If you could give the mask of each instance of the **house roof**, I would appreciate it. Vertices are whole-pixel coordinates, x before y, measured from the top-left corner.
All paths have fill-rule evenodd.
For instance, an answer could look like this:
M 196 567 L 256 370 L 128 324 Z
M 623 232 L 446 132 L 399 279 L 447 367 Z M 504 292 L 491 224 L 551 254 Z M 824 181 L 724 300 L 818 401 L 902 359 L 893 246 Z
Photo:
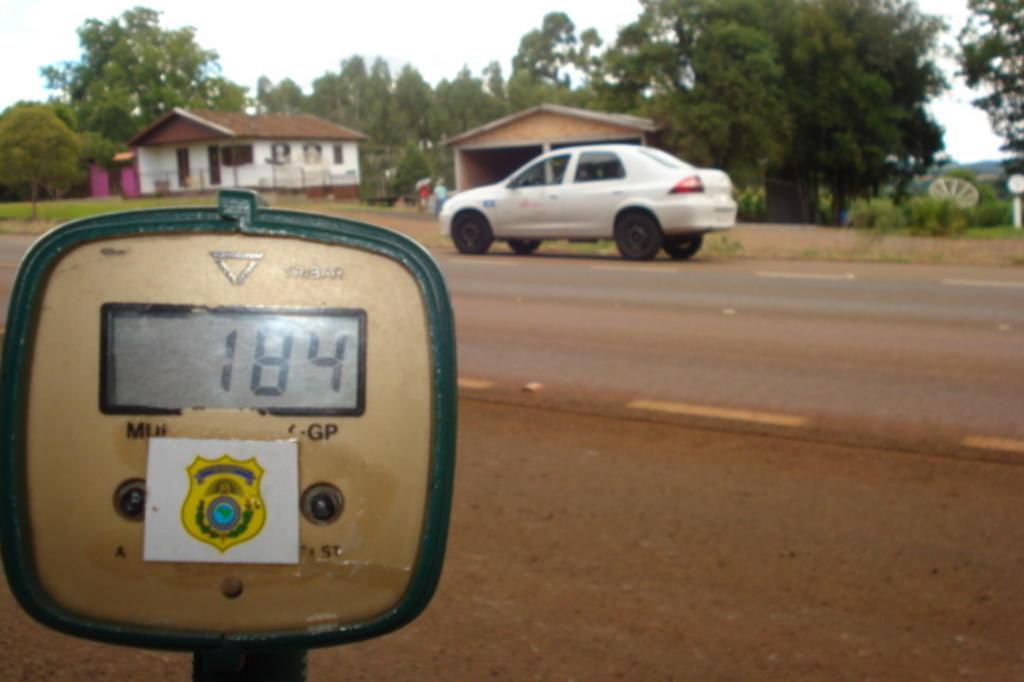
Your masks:
M 336 124 L 311 114 L 270 114 L 252 115 L 240 112 L 197 110 L 174 108 L 128 141 L 129 146 L 143 146 L 160 130 L 174 119 L 183 119 L 208 130 L 211 138 L 286 139 L 366 140 L 366 134 Z
M 644 132 L 656 132 L 661 128 L 653 120 L 632 115 L 594 111 L 552 104 L 541 104 L 485 124 L 444 140 L 445 146 L 453 146 L 479 135 L 502 127 L 519 120 L 540 113 L 547 113 L 603 123 Z

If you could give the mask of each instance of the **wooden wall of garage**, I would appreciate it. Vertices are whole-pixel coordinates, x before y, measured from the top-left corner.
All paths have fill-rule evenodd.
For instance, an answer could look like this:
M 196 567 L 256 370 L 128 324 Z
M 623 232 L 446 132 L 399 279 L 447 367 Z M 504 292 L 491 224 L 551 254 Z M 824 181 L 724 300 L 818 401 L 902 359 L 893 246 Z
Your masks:
M 539 112 L 535 114 L 461 141 L 457 147 L 488 146 L 492 145 L 555 142 L 608 138 L 613 139 L 628 137 L 637 137 L 641 135 L 636 129 L 546 112 Z

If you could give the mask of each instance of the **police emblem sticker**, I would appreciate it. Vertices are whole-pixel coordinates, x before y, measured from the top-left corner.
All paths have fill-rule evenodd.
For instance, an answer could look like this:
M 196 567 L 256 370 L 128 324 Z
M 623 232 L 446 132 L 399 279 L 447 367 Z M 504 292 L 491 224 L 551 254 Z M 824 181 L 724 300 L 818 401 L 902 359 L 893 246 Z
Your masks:
M 150 440 L 147 468 L 147 499 L 144 532 L 144 561 L 295 564 L 299 554 L 298 523 L 298 467 L 297 444 L 293 441 L 244 441 L 156 438 Z

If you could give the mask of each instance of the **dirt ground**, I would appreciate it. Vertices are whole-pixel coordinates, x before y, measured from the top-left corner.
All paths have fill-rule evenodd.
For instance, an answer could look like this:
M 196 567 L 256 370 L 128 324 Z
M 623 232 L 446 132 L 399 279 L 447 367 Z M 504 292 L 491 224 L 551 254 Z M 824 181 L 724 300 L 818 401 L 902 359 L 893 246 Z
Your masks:
M 373 641 L 311 653 L 309 680 L 1007 680 L 1024 678 L 1024 552 L 1024 521 L 1019 513 L 1024 467 L 725 433 L 649 421 L 603 417 L 462 399 L 456 488 L 449 549 L 440 590 L 423 616 L 405 629 Z M 0 680 L 188 680 L 189 656 L 98 645 L 46 632 L 27 619 L 4 590 L 0 598 Z

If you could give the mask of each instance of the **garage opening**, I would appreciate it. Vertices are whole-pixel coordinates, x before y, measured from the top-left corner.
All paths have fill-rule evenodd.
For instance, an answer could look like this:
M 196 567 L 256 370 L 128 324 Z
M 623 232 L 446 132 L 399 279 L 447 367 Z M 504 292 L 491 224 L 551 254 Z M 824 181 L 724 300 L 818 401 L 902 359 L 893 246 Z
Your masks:
M 541 145 L 524 146 L 470 150 L 459 150 L 462 180 L 466 189 L 495 183 L 507 177 L 518 168 L 542 153 L 543 149 Z

